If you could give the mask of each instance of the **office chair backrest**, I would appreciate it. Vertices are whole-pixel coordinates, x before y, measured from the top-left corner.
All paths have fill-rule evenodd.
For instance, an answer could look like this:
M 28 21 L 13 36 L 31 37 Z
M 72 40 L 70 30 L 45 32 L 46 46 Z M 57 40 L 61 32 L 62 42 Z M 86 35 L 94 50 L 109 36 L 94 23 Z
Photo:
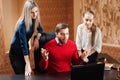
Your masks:
M 45 32 L 43 33 L 42 34 L 39 41 L 39 49 L 35 50 L 34 53 L 34 60 L 35 68 L 35 72 L 36 74 L 40 72 L 42 72 L 42 71 L 39 67 L 39 62 L 42 56 L 41 55 L 41 47 L 42 49 L 45 44 L 46 43 L 51 40 L 55 38 L 55 33 L 53 32 Z

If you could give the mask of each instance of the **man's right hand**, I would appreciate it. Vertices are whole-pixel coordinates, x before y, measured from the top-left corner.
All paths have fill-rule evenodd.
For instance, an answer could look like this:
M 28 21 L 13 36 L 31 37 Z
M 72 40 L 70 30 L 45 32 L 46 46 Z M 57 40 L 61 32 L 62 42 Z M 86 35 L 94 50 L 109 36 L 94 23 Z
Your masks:
M 48 60 L 48 58 L 49 52 L 45 49 L 41 48 L 41 54 L 43 58 L 43 59 Z

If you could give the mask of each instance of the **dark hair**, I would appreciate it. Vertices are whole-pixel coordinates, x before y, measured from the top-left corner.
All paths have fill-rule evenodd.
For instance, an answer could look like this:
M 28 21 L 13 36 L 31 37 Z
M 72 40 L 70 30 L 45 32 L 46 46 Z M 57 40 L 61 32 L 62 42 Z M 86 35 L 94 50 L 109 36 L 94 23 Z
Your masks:
M 58 32 L 62 29 L 64 29 L 69 28 L 68 24 L 63 23 L 59 23 L 56 25 L 55 32 L 59 33 Z

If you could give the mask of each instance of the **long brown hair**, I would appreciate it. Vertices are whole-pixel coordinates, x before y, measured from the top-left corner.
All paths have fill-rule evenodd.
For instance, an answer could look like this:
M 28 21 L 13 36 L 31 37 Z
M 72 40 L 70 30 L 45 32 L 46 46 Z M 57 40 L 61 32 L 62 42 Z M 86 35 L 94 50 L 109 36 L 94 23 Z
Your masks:
M 96 31 L 96 26 L 93 22 L 91 29 L 92 34 L 91 41 L 91 45 L 94 46 L 95 37 Z M 85 11 L 87 12 L 84 12 L 83 17 L 86 13 L 89 14 L 93 14 L 91 15 L 95 16 L 93 11 L 89 10 Z
M 92 32 L 91 43 L 93 47 L 94 45 L 95 38 L 96 30 L 96 26 L 93 22 L 91 30 Z

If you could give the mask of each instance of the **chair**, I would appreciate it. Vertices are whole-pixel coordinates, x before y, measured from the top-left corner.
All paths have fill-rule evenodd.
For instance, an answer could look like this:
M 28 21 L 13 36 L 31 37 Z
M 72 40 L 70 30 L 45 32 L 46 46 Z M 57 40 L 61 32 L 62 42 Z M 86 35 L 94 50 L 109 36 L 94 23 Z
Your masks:
M 55 37 L 55 33 L 53 32 L 45 32 L 47 33 L 42 33 L 42 34 L 39 41 L 39 49 L 35 50 L 34 53 L 34 61 L 35 67 L 34 71 L 36 74 L 40 72 L 44 72 L 44 71 L 40 69 L 39 64 L 39 62 L 42 56 L 41 53 L 41 47 L 42 49 L 45 44 L 46 43 L 52 39 L 56 38 Z

